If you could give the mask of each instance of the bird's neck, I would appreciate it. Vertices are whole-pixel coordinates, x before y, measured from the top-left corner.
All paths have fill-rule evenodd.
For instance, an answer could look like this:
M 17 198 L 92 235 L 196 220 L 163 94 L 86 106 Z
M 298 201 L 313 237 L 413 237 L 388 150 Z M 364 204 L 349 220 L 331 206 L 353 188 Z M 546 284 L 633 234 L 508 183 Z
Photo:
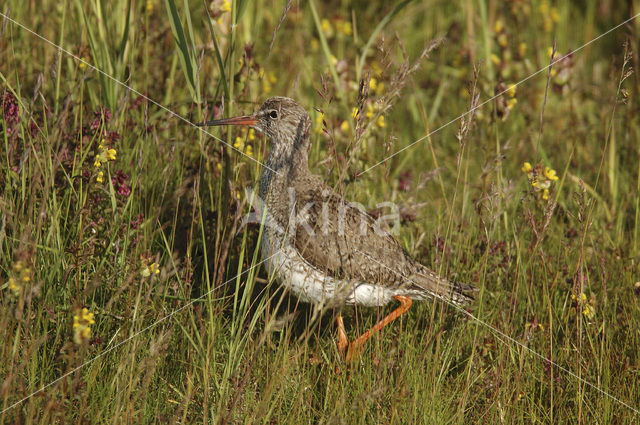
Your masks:
M 306 133 L 303 139 L 293 141 L 291 140 L 283 142 L 272 139 L 272 146 L 260 179 L 260 197 L 264 202 L 271 217 L 281 226 L 286 229 L 292 207 L 292 201 L 297 197 L 296 191 L 300 186 L 300 182 L 305 182 L 311 174 L 308 165 L 308 152 L 309 140 Z
M 308 163 L 308 139 L 302 143 L 280 143 L 273 141 L 271 150 L 265 164 L 262 174 L 260 184 L 260 195 L 265 201 L 272 192 L 277 192 L 286 193 L 289 187 L 295 187 L 295 181 L 310 174 Z

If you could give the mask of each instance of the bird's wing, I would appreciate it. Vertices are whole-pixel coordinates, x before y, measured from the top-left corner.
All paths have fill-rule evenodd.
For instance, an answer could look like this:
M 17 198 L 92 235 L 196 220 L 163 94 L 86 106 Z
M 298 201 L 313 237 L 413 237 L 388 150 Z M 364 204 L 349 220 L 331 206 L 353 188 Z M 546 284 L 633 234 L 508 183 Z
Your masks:
M 390 288 L 407 288 L 407 290 L 450 300 L 458 304 L 464 304 L 474 298 L 467 293 L 474 289 L 467 285 L 456 284 L 438 276 L 428 268 L 413 260 L 403 248 L 389 233 L 382 230 L 374 218 L 362 208 L 347 202 L 339 195 L 324 187 L 323 190 L 297 190 L 296 208 L 297 222 L 295 228 L 294 245 L 304 259 L 316 268 L 337 279 L 383 285 Z
M 406 252 L 392 236 L 378 228 L 375 219 L 365 211 L 347 202 L 342 197 L 326 189 L 321 192 L 317 190 L 297 192 L 296 209 L 295 246 L 305 260 L 317 268 L 338 279 L 371 282 L 382 280 L 399 284 L 406 280 L 402 275 L 407 274 L 411 275 L 411 267 L 413 262 Z

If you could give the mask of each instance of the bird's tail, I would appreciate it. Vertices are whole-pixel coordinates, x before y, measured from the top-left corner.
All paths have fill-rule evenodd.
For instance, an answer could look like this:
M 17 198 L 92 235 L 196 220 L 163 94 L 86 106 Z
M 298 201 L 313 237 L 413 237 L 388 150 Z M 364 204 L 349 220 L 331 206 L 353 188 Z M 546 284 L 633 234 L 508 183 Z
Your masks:
M 413 280 L 415 284 L 416 290 L 422 292 L 423 298 L 432 297 L 444 300 L 443 301 L 452 303 L 459 306 L 465 306 L 469 304 L 475 299 L 475 295 L 479 289 L 473 285 L 450 281 L 447 279 L 439 276 L 435 273 L 424 266 L 419 274 L 415 276 Z

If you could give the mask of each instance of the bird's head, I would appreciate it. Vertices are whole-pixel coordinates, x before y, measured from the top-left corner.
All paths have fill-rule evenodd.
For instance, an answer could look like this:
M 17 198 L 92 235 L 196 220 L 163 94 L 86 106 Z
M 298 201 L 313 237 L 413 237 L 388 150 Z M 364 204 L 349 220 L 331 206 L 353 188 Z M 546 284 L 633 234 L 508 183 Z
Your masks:
M 238 125 L 249 126 L 267 135 L 271 140 L 274 148 L 279 151 L 290 152 L 306 142 L 310 125 L 310 119 L 305 109 L 292 99 L 285 97 L 273 97 L 266 100 L 258 110 L 252 114 L 248 115 L 209 121 L 197 126 Z

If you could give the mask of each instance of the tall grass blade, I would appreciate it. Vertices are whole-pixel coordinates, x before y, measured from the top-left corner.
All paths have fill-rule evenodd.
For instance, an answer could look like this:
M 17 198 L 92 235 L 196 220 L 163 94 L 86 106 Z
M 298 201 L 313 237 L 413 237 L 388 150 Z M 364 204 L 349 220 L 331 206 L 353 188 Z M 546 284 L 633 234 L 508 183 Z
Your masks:
M 229 99 L 229 87 L 225 71 L 225 65 L 222 56 L 217 36 L 212 23 L 212 19 L 210 15 L 207 7 L 204 7 L 207 13 L 207 17 L 206 21 L 213 41 L 218 67 L 220 74 L 220 80 L 223 86 L 225 97 L 227 99 Z M 218 87 L 216 90 L 216 95 L 218 92 Z
M 177 8 L 173 0 L 165 0 L 167 10 L 171 27 L 178 50 L 181 66 L 182 64 L 183 73 L 187 81 L 188 88 L 194 101 L 199 104 L 200 102 L 200 92 L 196 82 L 196 77 L 197 63 L 192 49 L 195 49 L 192 37 L 191 49 L 189 45 Z M 192 33 L 190 18 L 187 16 L 187 25 Z M 190 12 L 187 7 L 185 12 L 188 16 Z

